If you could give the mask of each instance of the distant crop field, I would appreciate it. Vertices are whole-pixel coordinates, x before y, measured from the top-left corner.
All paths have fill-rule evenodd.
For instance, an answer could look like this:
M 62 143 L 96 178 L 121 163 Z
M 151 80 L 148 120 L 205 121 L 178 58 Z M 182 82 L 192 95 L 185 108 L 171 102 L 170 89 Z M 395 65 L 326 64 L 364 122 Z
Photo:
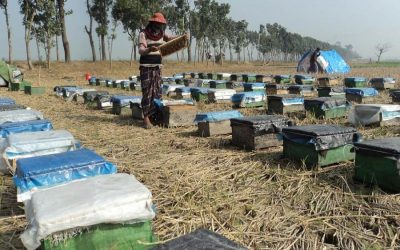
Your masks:
M 65 101 L 52 93 L 55 85 L 73 85 L 89 87 L 84 78 L 85 74 L 121 79 L 138 74 L 138 65 L 129 66 L 129 62 L 121 61 L 113 62 L 112 69 L 107 63 L 75 62 L 69 64 L 53 63 L 51 70 L 42 69 L 39 82 L 38 68 L 25 72 L 25 78 L 34 84 L 46 87 L 46 94 L 42 96 L 29 96 L 19 92 L 11 92 L 0 88 L 0 95 L 14 98 L 18 103 L 43 112 L 44 116 L 52 121 L 55 129 L 67 129 L 85 146 L 95 151 L 117 165 L 119 171 L 134 175 L 151 190 L 158 211 L 154 223 L 154 231 L 161 241 L 169 240 L 198 228 L 209 228 L 251 249 L 395 249 L 400 247 L 399 233 L 400 223 L 400 200 L 398 195 L 387 194 L 377 187 L 367 187 L 353 180 L 354 168 L 351 162 L 339 164 L 320 169 L 308 170 L 303 165 L 282 158 L 282 150 L 280 146 L 258 151 L 243 151 L 231 145 L 231 136 L 198 137 L 196 126 L 181 128 L 164 128 L 158 127 L 148 130 L 141 129 L 141 122 L 126 118 L 121 118 L 105 111 L 87 108 L 83 105 Z M 26 225 L 22 204 L 16 204 L 16 192 L 10 176 L 0 176 L 0 245 L 7 249 L 23 249 L 19 237 Z M 227 62 L 223 65 L 178 63 L 170 61 L 165 63 L 163 70 L 164 77 L 183 72 L 224 72 L 233 73 L 242 72 L 266 74 L 296 74 L 295 63 L 286 65 L 235 64 Z M 354 65 L 349 76 L 380 77 L 388 76 L 400 79 L 400 71 L 390 63 Z M 400 135 L 400 127 L 361 127 L 357 129 L 365 139 Z M 347 124 L 346 119 L 318 120 L 309 115 L 305 118 L 293 118 L 297 124 Z M 197 105 L 200 111 L 222 110 L 231 108 L 226 104 L 201 104 Z M 118 93 L 137 95 L 142 93 L 96 86 L 97 89 Z M 376 103 L 391 103 L 387 90 L 372 101 Z M 244 115 L 266 114 L 265 109 L 240 109 Z M 20 66 L 26 67 L 21 61 Z

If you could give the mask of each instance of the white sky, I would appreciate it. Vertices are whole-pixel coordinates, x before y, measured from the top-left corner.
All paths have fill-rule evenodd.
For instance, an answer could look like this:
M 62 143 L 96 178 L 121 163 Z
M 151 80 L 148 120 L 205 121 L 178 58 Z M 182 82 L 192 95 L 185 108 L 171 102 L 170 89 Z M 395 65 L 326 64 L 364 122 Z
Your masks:
M 216 0 L 220 2 L 231 3 L 231 17 L 236 20 L 247 19 L 250 29 L 258 30 L 260 24 L 272 23 L 276 22 L 287 28 L 288 31 L 311 37 L 334 44 L 335 42 L 340 41 L 342 45 L 352 44 L 357 52 L 364 58 L 375 58 L 375 46 L 379 43 L 386 43 L 391 46 L 390 50 L 383 55 L 382 59 L 400 59 L 400 34 L 399 30 L 400 20 L 400 0 L 274 0 Z M 84 31 L 84 25 L 88 23 L 89 19 L 86 11 L 85 0 L 68 0 L 66 6 L 75 12 L 67 18 L 67 30 L 71 49 L 72 59 L 91 59 L 91 53 L 87 35 Z M 19 7 L 16 0 L 9 0 L 11 21 L 13 36 L 13 50 L 15 59 L 25 59 L 24 30 L 22 24 L 22 17 L 19 13 Z M 119 27 L 117 39 L 114 43 L 114 59 L 129 59 L 131 46 L 126 35 Z M 4 14 L 0 13 L 0 58 L 8 58 L 7 37 Z M 31 43 L 32 56 L 36 59 L 36 45 Z

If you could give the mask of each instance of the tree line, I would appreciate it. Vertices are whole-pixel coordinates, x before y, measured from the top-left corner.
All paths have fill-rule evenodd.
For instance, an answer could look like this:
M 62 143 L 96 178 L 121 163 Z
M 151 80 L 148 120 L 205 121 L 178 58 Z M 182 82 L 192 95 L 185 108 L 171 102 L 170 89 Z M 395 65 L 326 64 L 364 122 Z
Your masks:
M 276 23 L 270 24 L 260 24 L 259 30 L 250 30 L 246 20 L 233 20 L 230 16 L 230 3 L 219 3 L 213 0 L 81 0 L 85 2 L 88 18 L 88 24 L 84 25 L 84 31 L 88 36 L 93 61 L 109 59 L 111 65 L 112 57 L 113 41 L 117 38 L 116 31 L 118 25 L 122 26 L 132 45 L 130 61 L 138 60 L 137 49 L 138 37 L 139 33 L 147 24 L 149 17 L 156 12 L 161 12 L 165 15 L 168 22 L 168 29 L 178 35 L 186 33 L 190 34 L 189 45 L 185 52 L 177 53 L 177 59 L 197 62 L 207 60 L 207 54 L 226 55 L 225 60 L 241 62 L 246 61 L 297 61 L 306 51 L 319 47 L 323 49 L 334 49 L 347 59 L 359 57 L 351 45 L 341 46 L 339 42 L 333 45 L 310 37 L 304 37 L 296 33 L 288 32 L 286 28 Z M 40 61 L 40 48 L 44 48 L 47 64 L 49 68 L 52 50 L 55 47 L 57 61 L 60 60 L 58 41 L 61 37 L 64 53 L 64 59 L 67 64 L 71 59 L 65 17 L 73 14 L 72 10 L 65 10 L 65 0 L 17 0 L 23 17 L 22 23 L 25 29 L 25 43 L 28 68 L 32 69 L 30 45 L 31 40 L 35 40 Z M 3 10 L 6 20 L 9 51 L 9 62 L 12 63 L 12 52 L 11 29 L 9 22 L 8 0 L 0 0 L 0 6 Z M 99 41 L 98 52 L 95 46 L 95 38 Z

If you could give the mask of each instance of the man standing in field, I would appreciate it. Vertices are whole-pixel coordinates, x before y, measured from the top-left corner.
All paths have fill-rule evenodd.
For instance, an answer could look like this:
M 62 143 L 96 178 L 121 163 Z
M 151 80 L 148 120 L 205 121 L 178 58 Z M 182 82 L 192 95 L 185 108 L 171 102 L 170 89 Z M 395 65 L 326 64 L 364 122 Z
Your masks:
M 317 48 L 312 54 L 310 58 L 310 66 L 308 70 L 308 73 L 318 73 L 318 66 L 317 59 L 320 55 L 320 48 Z
M 162 91 L 161 87 L 162 81 L 161 71 L 162 63 L 162 57 L 158 47 L 164 43 L 174 38 L 166 35 L 165 30 L 167 21 L 161 13 L 155 13 L 149 20 L 149 22 L 145 29 L 140 32 L 139 39 L 140 69 L 140 76 L 142 92 L 142 99 L 141 103 L 144 119 L 144 128 L 148 129 L 153 126 L 149 118 L 157 113 L 154 101 L 156 99 L 162 99 Z

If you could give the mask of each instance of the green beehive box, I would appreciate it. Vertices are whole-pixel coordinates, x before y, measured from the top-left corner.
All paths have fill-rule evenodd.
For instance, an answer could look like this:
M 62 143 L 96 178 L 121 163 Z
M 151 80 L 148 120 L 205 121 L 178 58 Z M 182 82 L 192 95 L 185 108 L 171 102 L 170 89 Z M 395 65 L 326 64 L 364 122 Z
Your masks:
M 299 112 L 304 112 L 304 99 L 302 96 L 294 95 L 271 95 L 267 97 L 268 109 L 268 113 L 271 114 L 285 114 Z
M 317 88 L 318 93 L 318 97 L 324 97 L 341 98 L 345 98 L 345 94 L 344 89 L 343 87 L 321 87 Z
M 275 83 L 280 84 L 286 84 L 291 83 L 291 76 L 289 75 L 275 75 L 274 77 Z
M 115 88 L 119 87 L 120 86 L 118 82 L 117 84 L 117 81 L 113 81 L 112 83 L 112 87 Z
M 337 163 L 353 160 L 355 155 L 352 151 L 353 145 L 360 137 L 354 128 L 337 125 L 304 125 L 306 126 L 291 127 L 282 129 L 283 141 L 283 153 L 286 158 L 303 163 L 308 167 L 321 167 Z
M 191 95 L 192 99 L 196 100 L 198 102 L 204 102 L 208 101 L 208 93 L 207 89 L 206 89 L 195 88 L 191 89 Z
M 201 79 L 207 79 L 207 73 L 200 72 L 202 73 L 198 73 L 198 77 Z
M 355 153 L 355 179 L 368 185 L 375 184 L 379 185 L 383 189 L 392 192 L 400 193 L 400 175 L 399 171 L 400 145 L 400 137 L 390 137 L 386 138 L 366 141 L 358 143 L 354 143 Z
M 344 83 L 345 87 L 350 88 L 356 88 L 363 87 L 367 87 L 367 79 L 363 77 L 347 77 L 349 78 L 344 78 Z
M 217 80 L 217 74 L 215 73 L 207 73 L 207 79 L 213 80 Z
M 252 74 L 242 74 L 242 80 L 247 83 L 248 82 L 256 82 L 256 75 Z
M 80 249 L 85 250 L 93 249 L 102 250 L 116 249 L 121 250 L 146 250 L 152 247 L 151 243 L 153 243 L 157 241 L 152 232 L 151 221 L 132 224 L 102 224 L 93 226 L 86 230 L 82 233 L 58 243 L 52 241 L 52 239 L 47 239 L 42 241 L 41 250 L 76 250 Z
M 219 89 L 223 89 L 227 88 L 227 82 L 224 80 L 219 80 L 215 81 L 210 81 L 210 88 Z
M 310 112 L 312 114 L 317 118 L 322 119 L 330 119 L 347 116 L 347 113 L 351 105 L 346 99 L 333 98 L 327 97 L 323 97 L 319 98 L 308 99 L 304 100 L 304 105 L 306 112 Z
M 40 86 L 36 86 L 26 85 L 24 88 L 24 90 L 25 94 L 34 95 L 41 95 L 45 93 L 45 87 Z
M 23 81 L 19 83 L 11 83 L 9 87 L 9 90 L 12 91 L 24 91 L 25 86 L 30 86 L 31 84 L 25 81 Z

